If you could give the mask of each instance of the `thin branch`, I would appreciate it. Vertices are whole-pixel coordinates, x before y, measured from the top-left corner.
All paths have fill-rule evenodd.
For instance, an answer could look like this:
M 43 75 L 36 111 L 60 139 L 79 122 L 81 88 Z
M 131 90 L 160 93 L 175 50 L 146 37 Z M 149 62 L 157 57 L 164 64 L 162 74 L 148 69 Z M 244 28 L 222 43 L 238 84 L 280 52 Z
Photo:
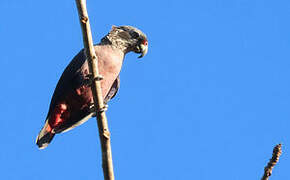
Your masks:
M 110 141 L 110 134 L 107 121 L 106 115 L 104 109 L 104 105 L 101 86 L 100 79 L 101 81 L 102 77 L 99 73 L 97 64 L 98 60 L 94 49 L 91 31 L 88 14 L 86 6 L 86 0 L 76 0 L 78 10 L 79 18 L 82 30 L 84 47 L 87 59 L 88 59 L 88 63 L 93 80 L 92 87 L 92 91 L 94 102 L 94 106 L 96 110 L 100 141 L 101 141 L 102 155 L 102 164 L 104 176 L 104 180 L 114 180 L 113 164 L 112 159 L 112 155 Z
M 281 157 L 282 151 L 282 144 L 279 144 L 274 147 L 272 157 L 265 168 L 264 169 L 264 174 L 261 180 L 268 180 L 272 173 L 272 170 L 275 165 L 276 165 L 279 160 L 280 155 Z

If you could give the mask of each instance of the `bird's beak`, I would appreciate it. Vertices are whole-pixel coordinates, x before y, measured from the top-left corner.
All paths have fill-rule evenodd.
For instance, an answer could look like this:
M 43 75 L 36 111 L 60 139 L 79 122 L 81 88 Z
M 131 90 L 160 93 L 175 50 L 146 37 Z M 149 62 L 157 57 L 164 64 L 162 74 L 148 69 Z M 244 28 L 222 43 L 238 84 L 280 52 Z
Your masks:
M 146 44 L 147 45 L 141 44 L 139 46 L 141 55 L 137 58 L 141 58 L 144 57 L 147 53 L 148 49 L 148 45 Z

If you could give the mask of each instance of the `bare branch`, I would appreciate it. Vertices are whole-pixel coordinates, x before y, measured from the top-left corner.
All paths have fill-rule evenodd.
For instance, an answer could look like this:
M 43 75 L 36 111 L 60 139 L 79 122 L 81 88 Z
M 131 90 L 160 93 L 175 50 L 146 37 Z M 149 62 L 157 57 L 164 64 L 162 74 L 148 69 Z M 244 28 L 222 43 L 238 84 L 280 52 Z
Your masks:
M 105 180 L 114 180 L 113 164 L 112 159 L 112 155 L 110 141 L 110 134 L 107 121 L 106 115 L 104 110 L 105 108 L 102 93 L 100 80 L 102 80 L 102 76 L 99 74 L 98 65 L 97 67 L 98 61 L 94 48 L 91 31 L 88 14 L 86 6 L 86 0 L 76 0 L 78 10 L 79 18 L 82 30 L 84 47 L 90 70 L 93 80 L 92 87 L 92 92 L 94 101 L 94 105 L 96 110 L 100 141 L 101 141 L 102 155 L 102 162 L 104 177 Z
M 276 165 L 279 160 L 280 155 L 281 157 L 282 151 L 282 144 L 279 144 L 274 147 L 272 157 L 265 168 L 264 169 L 264 174 L 261 180 L 268 180 L 272 173 L 272 170 L 275 165 Z

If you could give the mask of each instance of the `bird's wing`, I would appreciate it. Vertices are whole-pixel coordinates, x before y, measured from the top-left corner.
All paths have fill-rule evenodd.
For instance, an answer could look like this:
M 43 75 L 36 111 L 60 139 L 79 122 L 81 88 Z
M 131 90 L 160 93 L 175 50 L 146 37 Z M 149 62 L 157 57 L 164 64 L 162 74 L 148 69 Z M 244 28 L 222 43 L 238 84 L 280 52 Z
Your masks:
M 61 101 L 65 94 L 66 94 L 73 89 L 75 89 L 79 87 L 84 82 L 84 78 L 85 78 L 81 71 L 80 71 L 86 60 L 86 58 L 83 50 L 81 50 L 73 59 L 70 63 L 66 68 L 60 78 L 54 91 L 51 101 L 49 109 L 48 116 L 58 102 Z
M 108 102 L 109 101 L 114 98 L 118 91 L 120 86 L 120 75 L 119 75 L 114 82 L 109 91 L 104 100 L 104 103 L 107 104 Z

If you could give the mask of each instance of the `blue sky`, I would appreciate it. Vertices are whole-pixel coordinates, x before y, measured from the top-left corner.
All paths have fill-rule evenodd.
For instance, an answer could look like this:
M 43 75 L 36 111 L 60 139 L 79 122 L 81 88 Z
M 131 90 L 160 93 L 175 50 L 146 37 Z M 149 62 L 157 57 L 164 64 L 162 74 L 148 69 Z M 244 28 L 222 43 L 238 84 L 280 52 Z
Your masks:
M 144 31 L 149 38 L 149 51 L 146 57 L 140 60 L 132 53 L 126 56 L 121 74 L 121 87 L 117 96 L 110 104 L 107 113 L 112 138 L 113 158 L 116 179 L 122 180 L 135 179 L 162 179 L 167 180 L 190 179 L 208 180 L 213 178 L 233 180 L 246 179 L 260 179 L 263 173 L 263 169 L 271 155 L 273 146 L 282 142 L 284 152 L 279 163 L 274 169 L 271 180 L 290 179 L 289 169 L 290 115 L 290 63 L 289 59 L 290 37 L 290 2 L 285 0 L 277 1 L 251 0 L 214 0 L 192 1 L 188 0 L 172 1 L 135 1 L 131 0 L 115 1 L 98 1 L 88 0 L 88 7 L 95 44 L 109 31 L 112 25 L 133 25 Z M 61 179 L 102 179 L 101 155 L 96 122 L 93 118 L 78 128 L 63 134 L 58 135 L 46 150 L 38 150 L 35 144 L 35 138 L 44 122 L 53 91 L 62 71 L 83 45 L 75 2 L 71 0 L 53 1 L 31 1 L 2 0 L 0 3 L 2 20 L 0 26 L 1 48 L 0 73 L 2 84 L 0 91 L 1 124 L 0 129 L 1 140 L 0 159 L 1 179 L 13 180 L 26 179 L 38 180 Z

